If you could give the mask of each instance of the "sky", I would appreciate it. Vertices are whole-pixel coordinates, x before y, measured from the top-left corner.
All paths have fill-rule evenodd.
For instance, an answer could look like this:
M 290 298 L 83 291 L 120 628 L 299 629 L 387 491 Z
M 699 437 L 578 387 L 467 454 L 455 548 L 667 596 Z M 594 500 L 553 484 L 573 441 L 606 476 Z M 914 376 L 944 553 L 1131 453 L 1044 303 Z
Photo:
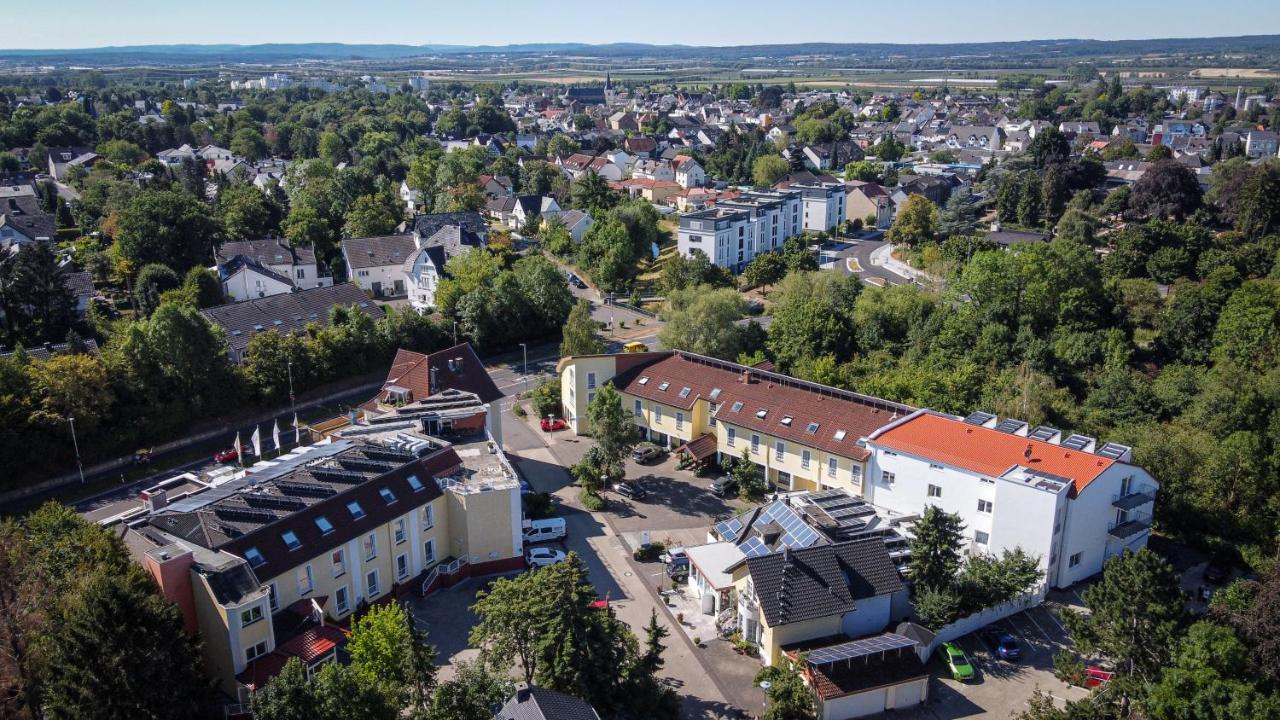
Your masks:
M 117 45 L 314 42 L 485 45 L 537 42 L 640 42 L 656 44 L 725 45 L 831 42 L 941 43 L 1064 38 L 1117 39 L 1222 36 L 1280 33 L 1280 1 L 1243 0 L 1224 12 L 1198 0 L 1097 0 L 1006 2 L 987 0 L 913 0 L 907 3 L 864 0 L 651 0 L 642 3 L 607 0 L 367 0 L 360 2 L 333 0 L 58 0 L 16 1 L 5 12 L 4 42 L 11 48 L 36 49 L 77 48 Z

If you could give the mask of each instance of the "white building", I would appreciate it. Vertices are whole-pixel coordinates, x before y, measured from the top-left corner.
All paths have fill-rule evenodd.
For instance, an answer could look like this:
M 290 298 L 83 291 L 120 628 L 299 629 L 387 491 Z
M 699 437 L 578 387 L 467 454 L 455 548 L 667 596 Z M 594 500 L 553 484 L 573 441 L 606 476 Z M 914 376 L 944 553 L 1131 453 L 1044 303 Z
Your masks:
M 216 252 L 217 269 L 224 293 L 235 302 L 271 296 L 288 292 L 333 286 L 333 276 L 321 272 L 311 246 L 292 247 L 282 237 L 255 240 L 226 242 Z
M 803 204 L 803 229 L 818 232 L 828 231 L 846 220 L 846 188 L 841 182 L 819 182 L 817 183 L 790 183 L 788 190 L 800 192 Z
M 970 553 L 997 553 L 1018 548 L 1038 557 L 1051 587 L 1066 587 L 1100 572 L 1106 559 L 1147 545 L 1158 482 L 1144 469 L 1131 463 L 1130 447 L 1109 443 L 1097 448 L 1096 440 L 1074 434 L 1064 439 L 1060 431 L 1046 426 L 1030 428 L 1026 423 L 979 412 L 962 419 L 921 409 L 869 435 L 866 446 L 872 453 L 862 494 L 867 501 L 891 511 L 913 513 L 932 505 L 963 518 Z
M 780 250 L 786 238 L 802 234 L 805 227 L 802 218 L 803 197 L 798 191 L 776 192 L 758 192 L 744 191 L 737 198 L 720 201 L 716 207 L 680 216 L 678 235 L 678 251 L 687 258 L 694 252 L 700 252 L 716 265 L 740 272 L 757 254 Z M 843 186 L 838 186 L 840 203 L 843 214 Z

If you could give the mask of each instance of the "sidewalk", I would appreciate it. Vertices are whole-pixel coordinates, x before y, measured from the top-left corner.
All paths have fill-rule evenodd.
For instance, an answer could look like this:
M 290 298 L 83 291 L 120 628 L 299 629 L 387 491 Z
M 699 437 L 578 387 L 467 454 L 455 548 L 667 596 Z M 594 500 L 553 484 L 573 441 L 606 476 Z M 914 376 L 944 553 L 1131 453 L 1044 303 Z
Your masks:
M 942 280 L 926 272 L 916 269 L 892 256 L 893 246 L 886 244 L 872 252 L 870 259 L 872 264 L 883 268 L 902 277 L 916 282 L 933 284 L 942 282 Z

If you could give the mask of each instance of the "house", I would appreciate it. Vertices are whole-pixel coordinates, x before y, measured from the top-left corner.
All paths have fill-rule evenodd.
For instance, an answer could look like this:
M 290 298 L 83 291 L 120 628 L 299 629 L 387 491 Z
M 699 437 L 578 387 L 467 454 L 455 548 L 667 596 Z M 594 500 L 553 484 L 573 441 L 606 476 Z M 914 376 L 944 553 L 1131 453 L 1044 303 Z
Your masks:
M 457 432 L 448 440 L 424 432 L 424 419 L 387 428 L 360 425 L 232 474 L 214 490 L 191 482 L 171 498 L 165 484 L 144 491 L 142 504 L 113 522 L 128 522 L 123 534 L 126 546 L 157 583 L 162 594 L 180 608 L 187 633 L 200 636 L 205 669 L 232 701 L 243 704 L 294 656 L 306 662 L 309 673 L 338 658 L 352 614 L 367 605 L 388 601 L 406 592 L 430 591 L 467 577 L 523 568 L 519 483 L 507 459 L 482 430 Z M 472 403 L 464 412 L 487 413 L 490 406 Z
M 880 714 L 889 710 L 909 710 L 927 702 L 930 672 L 921 657 L 922 643 L 900 633 L 883 633 L 878 635 L 831 644 L 805 644 L 790 650 L 788 655 L 803 664 L 802 672 L 817 697 L 820 720 L 846 720 Z
M 565 158 L 557 158 L 557 163 L 571 180 L 577 180 L 588 172 L 593 172 L 607 180 L 617 181 L 622 179 L 623 173 L 623 168 L 604 156 L 597 157 L 580 153 L 576 153 Z
M 944 206 L 950 196 L 953 186 L 952 182 L 947 177 L 939 176 L 913 175 L 899 175 L 899 186 L 893 190 L 890 197 L 896 207 L 902 205 L 910 195 L 917 194 L 925 197 L 936 205 Z
M 658 147 L 657 141 L 650 137 L 637 135 L 633 135 L 626 138 L 623 142 L 623 149 L 629 154 L 640 157 L 650 157 L 656 154 Z
M 69 170 L 74 167 L 80 167 L 86 170 L 96 163 L 98 156 L 91 148 L 80 146 L 69 146 L 65 147 L 52 147 L 48 149 L 47 161 L 48 173 L 56 181 L 62 182 L 66 177 Z
M 590 704 L 580 699 L 561 693 L 520 683 L 517 687 L 515 694 L 504 703 L 493 716 L 494 720 L 600 720 L 599 716 Z
M 282 333 L 296 334 L 304 331 L 307 325 L 314 323 L 322 327 L 328 325 L 333 307 L 352 307 L 378 321 L 384 317 L 384 311 L 356 285 L 350 282 L 331 286 L 315 288 L 225 304 L 200 310 L 207 320 L 221 328 L 225 334 L 231 359 L 237 363 L 243 363 L 249 343 L 256 334 L 273 330 Z
M 875 221 L 872 226 L 876 228 L 887 228 L 892 222 L 894 207 L 887 190 L 878 184 L 855 180 L 846 182 L 846 214 L 848 219 L 865 219 L 874 215 Z
M 1269 157 L 1276 157 L 1280 148 L 1280 135 L 1272 131 L 1252 130 L 1247 133 L 1245 143 L 1245 153 L 1248 158 L 1255 159 Z
M 589 213 L 584 210 L 572 209 L 565 211 L 548 213 L 543 215 L 543 222 L 544 228 L 551 222 L 557 222 L 564 226 L 575 243 L 581 242 L 585 234 L 595 222 Z
M 762 664 L 776 665 L 783 657 L 784 647 L 824 638 L 855 638 L 878 633 L 891 624 L 894 596 L 905 597 L 906 589 L 882 542 L 877 537 L 750 555 L 740 562 L 746 567 L 737 595 L 738 628 L 744 640 L 759 646 Z
M 1100 572 L 1106 559 L 1145 546 L 1151 530 L 1152 508 L 1160 484 L 1145 469 L 1131 463 L 1131 448 L 1114 443 L 1097 444 L 1095 439 L 1079 435 L 1068 435 L 1050 426 L 1029 427 L 1027 423 L 979 411 L 962 418 L 920 409 L 872 433 L 865 442 L 871 457 L 861 495 L 875 505 L 899 512 L 917 512 L 929 504 L 960 515 L 967 529 L 966 543 L 970 552 L 998 553 L 1018 548 L 1039 559 L 1049 587 L 1066 587 Z
M 998 150 L 1002 149 L 1005 132 L 998 127 L 984 126 L 954 126 L 946 138 L 947 146 L 954 149 L 969 149 Z
M 401 297 L 408 294 L 407 283 L 404 273 L 405 263 L 418 248 L 413 235 L 392 235 L 363 238 L 350 238 L 342 241 L 342 252 L 347 268 L 347 275 L 351 282 L 376 297 Z
M 30 359 L 36 361 L 43 361 L 57 355 L 74 354 L 81 352 L 98 355 L 99 347 L 95 339 L 90 338 L 82 339 L 83 347 L 79 349 L 71 343 L 45 343 L 40 346 L 34 346 L 30 348 L 22 348 L 22 352 Z M 15 354 L 17 350 L 9 350 L 0 345 L 0 358 L 8 358 Z
M 643 179 L 674 182 L 675 174 L 670 163 L 659 160 L 640 159 L 635 162 L 631 170 L 631 177 L 637 179 Z
M 687 258 L 694 252 L 700 252 L 715 265 L 739 272 L 758 254 L 780 250 L 786 238 L 801 234 L 805 228 L 801 215 L 803 200 L 799 191 L 772 191 L 766 192 L 744 191 L 734 198 L 720 198 L 713 207 L 680 215 L 677 242 L 679 252 Z
M 687 189 L 701 187 L 706 184 L 706 173 L 704 168 L 693 158 L 687 155 L 677 155 L 672 161 L 676 182 L 683 188 Z
M 846 199 L 847 193 L 844 185 L 839 182 L 825 182 L 803 183 L 793 182 L 786 186 L 789 191 L 797 192 L 801 195 L 803 206 L 803 229 L 818 232 L 829 231 L 846 220 Z
M 547 213 L 560 212 L 560 207 L 553 197 L 547 196 L 526 195 L 516 197 L 510 216 L 510 227 L 515 228 L 522 228 L 532 219 Z
M 5 249 L 39 240 L 53 240 L 56 236 L 56 222 L 54 217 L 44 211 L 31 186 L 0 186 L 0 249 Z
M 88 312 L 90 303 L 96 294 L 91 273 L 83 271 L 75 271 L 73 264 L 67 268 L 60 269 L 60 273 L 66 286 L 71 292 L 75 299 L 75 311 L 77 318 L 83 319 Z
M 333 276 L 321 272 L 312 247 L 308 245 L 293 247 L 283 237 L 222 243 L 215 253 L 218 273 L 222 281 L 224 294 L 237 301 L 303 289 L 333 286 Z
M 481 190 L 487 197 L 496 198 L 514 196 L 513 184 L 510 177 L 503 175 L 496 176 L 490 175 L 480 175 L 478 180 Z
M 399 197 L 408 212 L 414 212 L 421 209 L 422 201 L 422 195 L 421 191 L 413 189 L 408 185 L 406 180 L 402 180 L 399 190 Z
M 475 412 L 442 414 L 441 398 L 451 399 L 451 405 L 470 408 L 474 405 L 457 401 L 463 395 L 474 397 L 476 402 L 489 405 L 504 397 L 469 343 L 462 343 L 427 355 L 403 349 L 397 351 L 382 387 L 373 398 L 360 406 L 369 420 L 394 418 L 403 419 L 418 418 L 425 412 L 436 413 L 426 430 L 432 434 L 451 434 L 466 427 L 474 430 L 483 427 L 500 445 L 503 439 L 501 413 L 490 413 L 478 421 L 474 420 Z

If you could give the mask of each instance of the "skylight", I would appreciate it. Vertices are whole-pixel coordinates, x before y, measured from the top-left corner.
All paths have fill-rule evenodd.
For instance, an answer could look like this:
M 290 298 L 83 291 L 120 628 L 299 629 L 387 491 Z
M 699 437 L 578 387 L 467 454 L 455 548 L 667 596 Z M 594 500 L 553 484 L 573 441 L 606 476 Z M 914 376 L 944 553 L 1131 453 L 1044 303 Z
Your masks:
M 358 502 L 353 500 L 347 504 L 347 508 L 354 519 L 358 520 L 364 517 L 365 513 Z
M 661 391 L 665 391 L 669 386 L 669 382 L 664 381 L 659 385 L 658 389 Z
M 644 376 L 639 379 L 638 383 L 641 385 L 645 385 L 649 382 L 649 378 L 648 376 Z
M 301 546 L 301 544 L 294 531 L 288 530 L 281 533 L 281 538 L 289 550 L 294 550 Z
M 258 567 L 265 563 L 265 560 L 256 547 L 250 547 L 245 550 L 245 557 L 252 567 Z
M 785 416 L 781 419 L 781 423 L 785 426 L 791 426 L 793 419 L 791 416 Z
M 844 429 L 841 429 L 836 431 L 834 435 L 834 439 L 838 442 L 842 441 L 846 437 L 847 433 Z
M 688 397 L 691 391 L 691 388 L 686 386 L 681 389 L 679 393 L 679 397 L 684 398 Z
M 762 409 L 756 412 L 756 418 L 762 419 L 766 418 L 767 414 L 767 409 Z
M 315 523 L 324 535 L 333 531 L 334 528 L 331 522 L 323 515 L 315 517 Z
M 722 392 L 720 388 L 716 387 L 717 388 L 713 388 L 709 395 L 710 400 L 717 400 Z
M 387 487 L 383 487 L 379 489 L 379 493 L 383 500 L 389 505 L 395 502 L 397 498 L 391 489 Z
M 809 434 L 815 434 L 819 427 L 819 423 L 813 422 L 815 423 L 809 423 L 805 431 Z

